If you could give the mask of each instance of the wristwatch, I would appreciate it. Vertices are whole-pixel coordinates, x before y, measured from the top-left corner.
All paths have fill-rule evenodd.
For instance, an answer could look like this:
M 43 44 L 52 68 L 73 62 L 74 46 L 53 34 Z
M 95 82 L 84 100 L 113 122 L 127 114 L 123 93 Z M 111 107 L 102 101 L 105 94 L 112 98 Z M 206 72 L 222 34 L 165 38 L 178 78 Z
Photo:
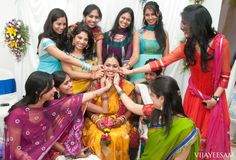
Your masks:
M 213 94 L 212 98 L 216 100 L 217 102 L 221 99 L 220 98 L 219 96 L 214 96 Z

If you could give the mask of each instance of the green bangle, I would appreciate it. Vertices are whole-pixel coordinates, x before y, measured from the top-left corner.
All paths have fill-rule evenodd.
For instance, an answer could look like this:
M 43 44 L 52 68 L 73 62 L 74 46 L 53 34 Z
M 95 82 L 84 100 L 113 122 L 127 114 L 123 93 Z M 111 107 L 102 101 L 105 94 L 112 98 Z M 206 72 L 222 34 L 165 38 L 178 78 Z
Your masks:
M 122 90 L 120 90 L 118 93 L 119 97 L 120 96 L 125 92 Z

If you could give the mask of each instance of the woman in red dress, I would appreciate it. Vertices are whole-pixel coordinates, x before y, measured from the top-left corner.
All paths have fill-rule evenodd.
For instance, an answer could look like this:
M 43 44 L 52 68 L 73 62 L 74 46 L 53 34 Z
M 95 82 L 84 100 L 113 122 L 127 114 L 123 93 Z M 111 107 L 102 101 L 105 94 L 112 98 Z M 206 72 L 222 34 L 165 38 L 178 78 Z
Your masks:
M 181 29 L 186 37 L 186 41 L 165 57 L 141 67 L 131 70 L 123 69 L 124 74 L 128 75 L 143 72 L 154 71 L 162 67 L 164 67 L 172 63 L 181 59 L 185 59 L 190 69 L 191 75 L 184 100 L 184 110 L 188 117 L 192 118 L 201 132 L 202 139 L 201 144 L 201 153 L 198 155 L 200 159 L 224 159 L 230 155 L 229 126 L 229 118 L 227 102 L 225 94 L 225 88 L 227 88 L 230 72 L 230 53 L 228 40 L 223 35 L 219 34 L 211 27 L 212 19 L 207 9 L 201 5 L 195 4 L 185 7 L 182 13 Z M 214 155 L 218 154 L 217 157 Z M 221 155 L 217 153 L 222 153 Z

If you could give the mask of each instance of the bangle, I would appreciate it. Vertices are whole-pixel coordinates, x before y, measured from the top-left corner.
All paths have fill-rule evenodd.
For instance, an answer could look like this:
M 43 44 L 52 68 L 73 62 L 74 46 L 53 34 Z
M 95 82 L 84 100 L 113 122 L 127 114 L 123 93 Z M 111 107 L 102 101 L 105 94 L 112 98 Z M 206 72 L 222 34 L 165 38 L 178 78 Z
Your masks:
M 99 118 L 93 123 L 96 124 L 102 119 Z
M 120 90 L 118 93 L 119 97 L 120 96 L 125 92 L 122 90 Z
M 84 62 L 82 62 L 82 70 L 89 71 L 93 70 L 92 69 L 92 65 Z

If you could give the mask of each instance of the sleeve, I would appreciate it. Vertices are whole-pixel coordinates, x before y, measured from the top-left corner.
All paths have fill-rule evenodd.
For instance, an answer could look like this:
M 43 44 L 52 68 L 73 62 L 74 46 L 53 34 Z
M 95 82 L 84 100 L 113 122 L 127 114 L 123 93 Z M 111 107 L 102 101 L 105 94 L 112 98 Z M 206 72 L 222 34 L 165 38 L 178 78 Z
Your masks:
M 165 67 L 172 63 L 181 59 L 185 58 L 184 49 L 185 43 L 184 43 L 180 45 L 174 50 L 169 54 L 167 56 L 163 57 L 160 59 L 155 61 L 149 62 L 150 67 L 152 71 L 155 71 L 163 67 Z
M 230 51 L 229 44 L 228 40 L 224 38 L 223 41 L 222 45 L 223 47 L 223 60 L 220 78 L 219 86 L 223 88 L 227 88 L 229 80 L 230 74 Z
M 44 51 L 47 47 L 52 46 L 56 46 L 56 45 L 54 41 L 48 38 L 43 38 L 41 44 L 42 42 L 42 48 Z
M 104 38 L 103 32 L 99 29 L 95 35 L 94 39 L 95 37 L 95 42 L 98 42 L 99 40 L 103 40 Z
M 152 111 L 153 112 L 155 108 L 154 108 L 153 104 L 146 104 L 143 106 L 143 110 L 144 116 L 148 116 L 152 115 Z

